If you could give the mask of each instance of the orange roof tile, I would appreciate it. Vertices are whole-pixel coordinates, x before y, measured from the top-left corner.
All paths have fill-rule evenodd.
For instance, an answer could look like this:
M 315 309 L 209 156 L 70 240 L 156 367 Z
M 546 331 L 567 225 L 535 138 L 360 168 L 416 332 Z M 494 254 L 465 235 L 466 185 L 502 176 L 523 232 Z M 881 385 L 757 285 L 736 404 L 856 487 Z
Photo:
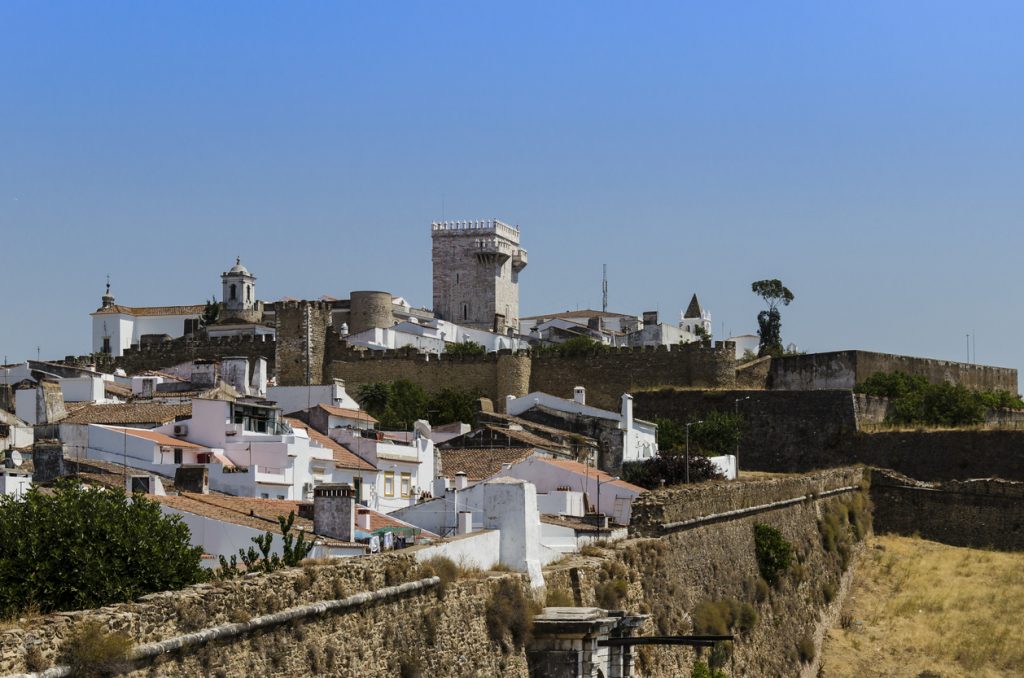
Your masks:
M 169 436 L 152 430 L 99 425 L 107 429 L 123 433 L 129 436 L 145 439 L 166 446 L 204 450 L 209 449 L 203 446 Z
M 181 404 L 164 404 L 148 401 L 110 404 L 96 404 L 88 403 L 74 409 L 67 407 L 69 414 L 61 423 L 72 424 L 163 424 L 190 416 L 192 408 L 191 403 Z
M 91 315 L 120 314 L 125 314 L 135 316 L 165 316 L 188 315 L 201 315 L 205 309 L 205 304 L 182 306 L 148 307 L 132 307 L 114 304 L 107 307 L 101 307 Z
M 506 448 L 480 448 L 440 449 L 441 467 L 443 474 L 450 477 L 460 472 L 465 472 L 469 481 L 478 481 L 490 478 L 501 471 L 503 465 L 517 463 L 531 456 L 537 448 L 531 447 L 510 447 Z
M 331 415 L 373 423 L 379 423 L 376 419 L 366 412 L 361 410 L 337 407 L 324 404 L 320 404 L 319 407 Z
M 554 465 L 563 469 L 577 473 L 585 476 L 595 477 L 603 486 L 605 483 L 638 493 L 646 492 L 644 488 L 635 485 L 622 480 L 612 480 L 613 476 L 597 468 L 587 466 L 581 463 L 565 459 L 541 458 L 541 461 Z

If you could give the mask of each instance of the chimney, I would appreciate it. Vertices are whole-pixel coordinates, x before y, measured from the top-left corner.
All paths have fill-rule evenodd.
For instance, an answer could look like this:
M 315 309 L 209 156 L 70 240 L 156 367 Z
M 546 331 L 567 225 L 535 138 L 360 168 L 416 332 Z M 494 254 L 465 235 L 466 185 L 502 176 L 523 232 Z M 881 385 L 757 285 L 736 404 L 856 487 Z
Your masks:
M 622 423 L 625 431 L 633 430 L 633 397 L 629 394 L 623 394 L 621 401 L 621 407 Z
M 654 326 L 658 324 L 658 311 L 645 311 L 642 315 L 643 323 L 645 327 L 650 326 Z
M 215 362 L 208 360 L 200 359 L 193 362 L 190 380 L 193 385 L 201 387 L 214 387 L 216 384 L 217 366 Z
M 221 373 L 222 379 L 242 395 L 251 395 L 249 386 L 248 373 L 249 362 L 246 356 L 224 357 L 221 362 Z
M 443 497 L 445 494 L 449 486 L 449 479 L 446 477 L 438 477 L 433 480 L 432 487 L 432 495 L 435 497 Z
M 603 323 L 601 317 L 592 317 L 588 319 L 588 328 L 599 332 L 603 330 Z
M 468 478 L 466 473 L 462 471 L 456 473 L 455 478 L 454 485 L 456 490 L 462 490 L 468 488 Z
M 314 488 L 314 523 L 313 530 L 315 534 L 336 539 L 347 542 L 353 541 L 354 533 L 355 505 L 355 492 L 351 485 L 344 483 L 336 484 L 332 483 L 319 485 Z
M 361 509 L 358 515 L 358 526 L 361 531 L 369 532 L 371 528 L 371 514 L 369 510 Z
M 461 535 L 464 534 L 468 534 L 472 532 L 472 513 L 468 511 L 459 511 L 458 516 L 457 533 Z
M 585 387 L 581 386 L 575 386 L 573 392 L 573 401 L 581 405 L 586 405 L 586 391 Z
M 266 396 L 267 384 L 267 362 L 265 358 L 261 357 L 256 357 L 252 363 L 252 375 L 250 385 L 252 395 L 262 398 Z

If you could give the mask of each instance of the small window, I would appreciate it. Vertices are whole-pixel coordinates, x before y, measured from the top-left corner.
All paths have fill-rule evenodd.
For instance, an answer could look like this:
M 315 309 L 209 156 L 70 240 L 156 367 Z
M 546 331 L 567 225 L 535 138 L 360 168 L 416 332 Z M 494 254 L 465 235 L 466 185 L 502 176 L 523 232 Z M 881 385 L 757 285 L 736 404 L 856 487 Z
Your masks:
M 102 352 L 106 354 L 110 354 L 111 350 L 110 337 L 104 337 L 103 340 Z
M 181 448 L 174 448 L 174 463 L 179 464 L 183 463 L 183 454 Z
M 394 472 L 389 471 L 384 473 L 384 497 L 394 497 L 394 489 L 395 491 L 394 483 L 395 479 L 394 476 Z
M 411 474 L 402 472 L 401 475 L 401 486 L 400 484 L 401 497 L 406 498 L 411 497 Z
M 261 498 L 265 499 L 269 499 L 269 494 L 267 493 L 261 493 Z
M 456 273 L 456 284 L 459 284 L 460 282 L 460 274 L 458 273 Z
M 463 313 L 463 320 L 468 320 L 468 304 L 464 303 L 462 307 Z
M 363 497 L 363 480 L 361 476 L 353 476 L 353 485 L 355 496 L 356 501 L 358 502 L 362 501 Z
M 246 292 L 246 301 L 247 301 L 251 302 L 252 298 L 252 290 L 251 286 L 246 285 L 248 286 L 245 286 Z
M 237 298 L 236 289 L 236 285 L 235 284 L 231 284 L 229 290 L 229 296 L 230 300 L 236 300 Z

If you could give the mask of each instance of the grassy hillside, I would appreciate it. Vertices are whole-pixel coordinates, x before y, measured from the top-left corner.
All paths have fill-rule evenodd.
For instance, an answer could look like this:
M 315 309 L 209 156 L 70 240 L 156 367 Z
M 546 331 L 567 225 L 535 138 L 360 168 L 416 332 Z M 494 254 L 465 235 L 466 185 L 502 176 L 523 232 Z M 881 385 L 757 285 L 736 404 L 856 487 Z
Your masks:
M 1006 553 L 953 547 L 913 538 L 883 536 L 873 538 L 856 568 L 853 587 L 840 616 L 839 626 L 829 631 L 823 652 L 823 678 L 862 676 L 903 676 L 922 678 L 969 675 L 976 678 L 1024 674 L 1024 553 Z

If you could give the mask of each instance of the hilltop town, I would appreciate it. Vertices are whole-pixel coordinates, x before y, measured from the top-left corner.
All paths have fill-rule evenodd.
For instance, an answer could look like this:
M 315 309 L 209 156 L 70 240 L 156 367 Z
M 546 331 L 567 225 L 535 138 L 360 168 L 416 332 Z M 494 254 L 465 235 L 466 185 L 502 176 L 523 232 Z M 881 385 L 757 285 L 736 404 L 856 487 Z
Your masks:
M 807 354 L 766 342 L 767 331 L 713 340 L 711 314 L 692 290 L 681 297 L 678 321 L 651 311 L 571 310 L 521 316 L 518 292 L 530 276 L 520 228 L 493 219 L 432 223 L 432 308 L 417 308 L 406 299 L 428 297 L 424 289 L 350 292 L 347 298 L 261 300 L 256 276 L 285 278 L 283 271 L 250 271 L 239 257 L 220 276 L 220 298 L 153 307 L 107 284 L 80 353 L 3 365 L 0 383 L 0 511 L 113 496 L 111 507 L 61 529 L 62 536 L 29 546 L 14 519 L 0 532 L 15 544 L 0 570 L 2 615 L 15 620 L 0 633 L 0 673 L 71 671 L 79 659 L 68 640 L 92 622 L 88 645 L 123 640 L 122 650 L 99 660 L 102 671 L 143 675 L 431 675 L 587 676 L 816 675 L 827 630 L 837 624 L 866 540 L 874 533 L 914 535 L 950 545 L 1022 550 L 1023 410 L 1015 369 L 849 349 Z M 69 530 L 90 531 L 92 519 L 131 505 L 155 506 L 152 524 L 183 526 L 174 567 L 144 571 L 149 583 L 132 592 L 61 598 L 36 563 L 67 547 Z M 127 544 L 126 523 L 103 528 L 104 556 L 88 556 L 110 578 L 141 576 L 152 545 Z M 75 583 L 83 562 L 65 560 L 68 588 L 93 586 Z

